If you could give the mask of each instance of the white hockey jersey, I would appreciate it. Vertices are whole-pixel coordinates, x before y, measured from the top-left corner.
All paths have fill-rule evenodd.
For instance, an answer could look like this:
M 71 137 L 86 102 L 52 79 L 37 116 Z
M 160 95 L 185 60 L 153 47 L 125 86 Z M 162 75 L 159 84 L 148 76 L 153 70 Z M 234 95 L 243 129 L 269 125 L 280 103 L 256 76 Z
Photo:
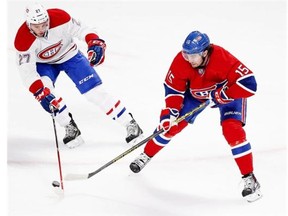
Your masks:
M 60 64 L 66 61 L 73 57 L 78 51 L 78 47 L 74 40 L 76 37 L 80 40 L 88 42 L 93 39 L 97 39 L 98 35 L 94 29 L 84 26 L 73 18 L 66 12 L 60 9 L 48 9 L 47 11 L 49 15 L 49 27 L 48 34 L 44 37 L 38 37 L 31 33 L 25 21 L 21 26 L 18 31 L 15 38 L 14 44 L 17 54 L 17 58 L 20 74 L 25 86 L 28 88 L 35 82 L 40 79 L 39 75 L 36 70 L 36 63 Z M 33 92 L 29 89 L 33 93 Z

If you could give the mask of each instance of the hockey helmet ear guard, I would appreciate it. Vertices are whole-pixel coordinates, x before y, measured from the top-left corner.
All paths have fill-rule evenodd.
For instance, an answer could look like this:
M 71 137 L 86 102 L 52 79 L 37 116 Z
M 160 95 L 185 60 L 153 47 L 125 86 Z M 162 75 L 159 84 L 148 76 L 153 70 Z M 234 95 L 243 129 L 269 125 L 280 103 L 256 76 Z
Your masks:
M 201 52 L 205 51 L 210 45 L 210 40 L 207 34 L 199 32 L 200 31 L 193 31 L 187 36 L 182 46 L 182 53 L 185 54 L 201 54 Z

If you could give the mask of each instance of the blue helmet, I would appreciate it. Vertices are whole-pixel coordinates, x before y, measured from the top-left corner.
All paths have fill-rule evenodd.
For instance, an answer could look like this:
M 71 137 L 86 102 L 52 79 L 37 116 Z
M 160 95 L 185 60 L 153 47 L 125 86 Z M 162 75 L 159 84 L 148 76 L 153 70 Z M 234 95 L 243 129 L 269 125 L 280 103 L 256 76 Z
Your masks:
M 182 46 L 182 50 L 184 53 L 191 54 L 195 54 L 200 53 L 203 51 L 205 51 L 210 44 L 210 41 L 208 36 L 204 33 L 198 32 L 200 31 L 194 31 L 190 33 L 185 40 Z

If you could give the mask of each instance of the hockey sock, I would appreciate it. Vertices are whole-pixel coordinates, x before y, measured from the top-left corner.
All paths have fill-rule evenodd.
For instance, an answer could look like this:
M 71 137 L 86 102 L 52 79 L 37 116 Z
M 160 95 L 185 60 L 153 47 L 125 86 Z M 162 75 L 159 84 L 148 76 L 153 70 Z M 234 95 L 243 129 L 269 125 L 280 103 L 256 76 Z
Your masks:
M 247 141 L 244 142 L 231 148 L 234 159 L 239 168 L 240 171 L 242 175 L 245 175 L 249 173 L 253 172 L 253 158 L 251 150 L 251 146 L 249 142 Z
M 125 126 L 132 120 L 132 118 L 129 114 L 126 109 L 123 105 L 121 101 L 116 99 L 106 91 L 102 84 L 92 89 L 86 93 L 85 94 L 86 98 L 91 102 L 97 106 L 109 117 L 114 120 L 115 120 L 122 125 Z
M 154 138 L 147 143 L 145 147 L 144 151 L 148 156 L 152 157 L 159 152 L 162 148 L 166 146 L 174 136 L 182 131 L 188 124 L 186 121 L 181 121 L 175 129 L 164 134 L 163 133 Z M 156 133 L 156 130 L 155 131 Z
M 63 127 L 69 124 L 71 120 L 71 117 L 69 116 L 69 112 L 67 108 L 65 109 L 61 112 L 60 113 L 56 113 L 55 119 L 58 124 Z
M 153 140 L 149 140 L 144 149 L 144 153 L 150 157 L 152 157 L 160 151 L 164 146 L 162 146 L 155 144 L 155 142 Z
M 242 123 L 243 122 L 233 119 L 229 119 L 222 122 L 222 128 L 223 134 L 225 138 L 231 147 L 231 150 L 235 161 L 238 166 L 241 173 L 243 175 L 247 174 L 253 171 L 253 158 L 250 144 L 246 139 L 246 134 L 243 128 Z
M 122 104 L 120 100 L 119 100 L 112 106 L 110 106 L 110 108 L 108 112 L 106 112 L 106 115 L 110 117 L 114 120 L 115 120 L 122 125 L 125 126 L 132 120 L 132 118 L 128 113 L 126 109 Z

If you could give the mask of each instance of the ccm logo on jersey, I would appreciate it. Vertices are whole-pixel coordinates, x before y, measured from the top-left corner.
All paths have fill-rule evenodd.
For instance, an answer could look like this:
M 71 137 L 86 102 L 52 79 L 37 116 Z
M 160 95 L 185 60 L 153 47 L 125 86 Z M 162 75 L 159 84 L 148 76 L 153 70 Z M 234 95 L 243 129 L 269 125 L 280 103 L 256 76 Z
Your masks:
M 38 54 L 38 58 L 46 60 L 51 58 L 55 56 L 60 50 L 62 46 L 62 40 L 57 43 L 51 46 L 50 46 L 43 50 Z

